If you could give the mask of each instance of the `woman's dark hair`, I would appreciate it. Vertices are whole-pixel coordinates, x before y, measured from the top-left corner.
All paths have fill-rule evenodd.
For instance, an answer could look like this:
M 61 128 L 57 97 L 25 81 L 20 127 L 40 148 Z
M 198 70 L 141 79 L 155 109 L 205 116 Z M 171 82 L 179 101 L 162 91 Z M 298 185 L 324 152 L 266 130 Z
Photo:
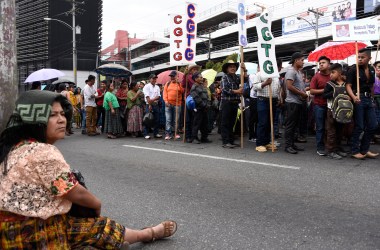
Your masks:
M 108 82 L 106 85 L 106 89 L 108 92 L 112 83 L 113 85 L 113 82 Z
M 46 132 L 47 126 L 41 123 L 39 124 L 25 124 L 21 126 L 13 127 L 7 129 L 2 132 L 0 136 L 0 163 L 4 162 L 3 167 L 4 165 L 3 173 L 6 174 L 7 172 L 7 158 L 9 154 L 13 147 L 23 140 L 34 139 L 39 142 L 46 143 Z M 14 116 L 18 116 L 18 114 L 12 114 L 14 120 Z M 22 118 L 15 118 L 20 119 Z
M 65 83 L 61 83 L 60 85 L 59 83 L 58 90 L 60 92 L 61 92 L 65 90 L 66 90 L 66 84 Z
M 129 88 L 129 89 L 133 89 L 137 84 L 137 82 L 131 82 Z
M 39 89 L 41 86 L 41 82 L 37 81 L 35 82 L 33 82 L 31 88 L 31 90 Z

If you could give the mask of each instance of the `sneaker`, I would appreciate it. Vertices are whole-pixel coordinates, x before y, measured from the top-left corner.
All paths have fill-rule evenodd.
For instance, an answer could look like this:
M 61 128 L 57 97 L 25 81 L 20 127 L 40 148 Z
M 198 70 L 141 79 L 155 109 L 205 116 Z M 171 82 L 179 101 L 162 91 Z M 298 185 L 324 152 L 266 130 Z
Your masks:
M 296 142 L 302 143 L 306 143 L 307 141 L 307 139 L 303 136 L 299 136 L 296 140 Z
M 251 138 L 253 139 L 249 139 L 248 141 L 254 143 L 256 143 L 256 138 Z
M 320 156 L 326 156 L 327 155 L 325 151 L 326 150 L 317 150 L 317 154 Z
M 330 152 L 332 153 L 328 153 L 327 156 L 328 158 L 333 159 L 339 160 L 343 158 L 342 157 L 334 152 Z
M 162 135 L 158 134 L 157 134 L 153 137 L 158 138 L 162 138 Z
M 255 148 L 257 150 L 255 151 L 262 152 L 267 152 L 267 148 L 264 146 L 259 146 Z
M 176 136 L 175 134 L 175 139 L 181 139 L 181 136 L 177 134 Z
M 335 152 L 337 153 L 335 154 L 337 154 L 342 157 L 347 157 L 348 154 L 347 153 L 340 150 L 339 150 Z
M 172 137 L 168 135 L 166 135 L 165 138 L 165 140 L 169 140 L 173 138 Z
M 225 143 L 227 144 L 223 144 L 222 147 L 225 148 L 235 148 L 235 146 L 229 143 Z
M 274 141 L 274 145 L 277 147 L 280 147 L 281 145 L 281 143 L 277 141 Z
M 285 152 L 292 154 L 296 154 L 299 152 L 292 147 L 287 147 L 286 149 L 285 147 Z
M 150 139 L 150 137 L 151 136 L 147 135 L 143 138 L 148 139 Z

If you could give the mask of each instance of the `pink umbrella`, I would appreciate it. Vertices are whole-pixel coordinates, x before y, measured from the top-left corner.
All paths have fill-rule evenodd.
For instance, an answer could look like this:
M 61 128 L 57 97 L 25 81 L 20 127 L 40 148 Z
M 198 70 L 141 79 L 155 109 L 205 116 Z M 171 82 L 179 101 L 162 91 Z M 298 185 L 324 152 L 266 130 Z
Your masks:
M 171 79 L 169 75 L 172 71 L 173 70 L 167 70 L 157 75 L 157 83 L 158 85 L 165 84 Z M 184 75 L 182 72 L 178 71 L 177 70 L 177 75 L 179 82 L 182 82 Z

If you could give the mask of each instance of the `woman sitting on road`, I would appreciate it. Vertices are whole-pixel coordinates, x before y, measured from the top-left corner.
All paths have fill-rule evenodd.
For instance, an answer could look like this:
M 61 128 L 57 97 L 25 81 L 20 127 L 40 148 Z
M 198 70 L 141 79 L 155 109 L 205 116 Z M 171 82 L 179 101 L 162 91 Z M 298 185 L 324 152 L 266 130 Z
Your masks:
M 59 150 L 53 145 L 57 140 L 65 138 L 66 121 L 71 119 L 72 107 L 65 97 L 54 92 L 32 90 L 22 94 L 16 102 L 16 108 L 9 120 L 6 128 L 0 137 L 0 249 L 78 249 L 86 246 L 102 249 L 126 249 L 128 245 L 137 242 L 144 242 L 171 236 L 176 232 L 177 226 L 174 221 L 166 221 L 154 227 L 138 230 L 131 230 L 108 218 L 100 216 L 101 206 L 100 200 L 79 184 Z M 67 215 L 73 203 L 96 210 L 97 218 L 78 218 Z
M 143 117 L 142 102 L 141 100 L 144 94 L 143 94 L 142 90 L 139 90 L 139 86 L 136 82 L 132 82 L 130 85 L 130 89 L 128 92 L 127 97 L 128 95 L 127 103 L 128 111 L 129 109 L 128 116 L 127 131 L 132 134 L 132 137 L 137 137 L 138 133 L 143 131 L 142 130 L 142 121 Z
M 125 132 L 124 131 L 120 118 L 120 110 L 118 100 L 114 93 L 113 94 L 114 88 L 114 84 L 112 83 L 107 83 L 106 89 L 107 91 L 105 95 L 104 96 L 103 106 L 105 109 L 105 117 L 104 132 L 107 133 L 107 137 L 111 139 L 113 139 L 117 138 L 117 135 L 121 135 Z

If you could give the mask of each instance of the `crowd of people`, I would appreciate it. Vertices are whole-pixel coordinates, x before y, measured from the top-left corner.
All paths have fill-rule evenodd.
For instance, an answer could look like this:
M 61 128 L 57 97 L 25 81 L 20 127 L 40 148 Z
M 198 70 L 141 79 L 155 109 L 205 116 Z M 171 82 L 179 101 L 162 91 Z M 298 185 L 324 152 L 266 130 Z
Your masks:
M 248 134 L 248 140 L 256 145 L 255 150 L 261 153 L 270 150 L 276 150 L 282 145 L 278 140 L 284 136 L 284 151 L 293 155 L 305 149 L 295 142 L 303 143 L 307 141 L 307 135 L 316 134 L 316 154 L 334 159 L 341 159 L 349 155 L 357 159 L 374 158 L 379 154 L 369 151 L 370 144 L 380 135 L 379 123 L 380 117 L 379 105 L 380 85 L 380 61 L 370 65 L 370 49 L 360 51 L 358 59 L 360 82 L 358 92 L 356 81 L 356 67 L 346 68 L 339 64 L 332 64 L 327 56 L 320 57 L 318 61 L 318 70 L 314 75 L 303 71 L 304 57 L 299 51 L 292 55 L 290 65 L 284 68 L 281 59 L 276 60 L 280 77 L 266 78 L 262 76 L 260 70 L 256 73 L 248 75 L 244 63 L 240 64 L 231 60 L 223 64 L 222 69 L 223 74 L 218 74 L 210 85 L 201 73 L 201 67 L 195 64 L 187 66 L 183 79 L 179 81 L 178 72 L 174 70 L 169 73 L 170 80 L 165 83 L 157 83 L 157 75 L 150 74 L 148 81 L 132 82 L 128 84 L 125 79 L 118 82 L 103 80 L 98 89 L 94 86 L 95 77 L 90 75 L 83 90 L 70 86 L 66 89 L 64 83 L 59 88 L 59 92 L 71 101 L 74 112 L 74 118 L 67 128 L 66 135 L 72 134 L 72 123 L 78 128 L 82 126 L 82 134 L 94 136 L 104 133 L 111 139 L 127 136 L 171 140 L 181 140 L 188 143 L 210 143 L 209 134 L 214 131 L 221 135 L 222 147 L 227 148 L 234 148 L 240 145 L 236 141 L 240 135 L 241 99 L 243 95 L 244 124 L 243 132 Z M 243 69 L 245 82 L 249 89 L 244 90 L 237 70 L 239 66 Z M 336 103 L 352 105 L 342 112 Z M 341 117 L 344 113 L 349 116 L 345 121 L 337 120 L 337 112 Z M 351 147 L 350 151 L 342 145 L 343 137 Z M 348 100 L 345 102 L 337 99 L 338 92 Z M 275 140 L 272 141 L 271 122 Z

